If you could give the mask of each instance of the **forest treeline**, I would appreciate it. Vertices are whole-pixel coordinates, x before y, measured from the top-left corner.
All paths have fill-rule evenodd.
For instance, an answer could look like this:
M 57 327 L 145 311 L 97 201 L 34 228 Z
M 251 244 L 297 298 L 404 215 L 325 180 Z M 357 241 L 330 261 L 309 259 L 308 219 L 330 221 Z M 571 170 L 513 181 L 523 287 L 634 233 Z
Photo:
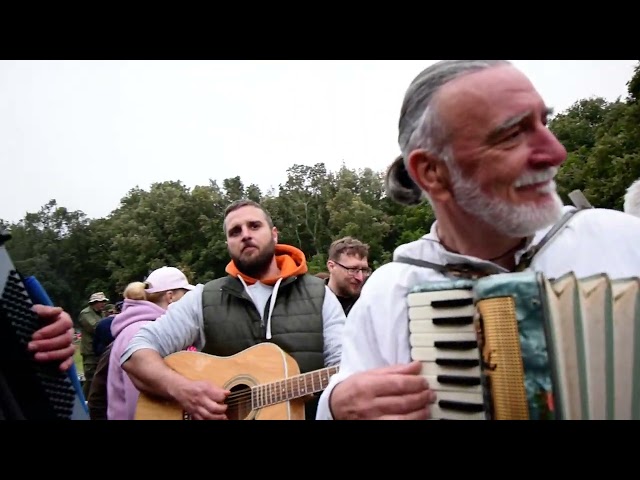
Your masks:
M 53 199 L 36 212 L 28 213 L 18 222 L 0 221 L 0 227 L 9 231 L 12 237 L 6 247 L 22 275 L 36 275 L 55 303 L 66 309 L 75 319 L 93 291 L 103 291 L 113 300 L 121 298 L 121 291 L 130 281 L 142 279 L 152 270 L 163 265 L 174 265 L 185 271 L 192 282 L 204 282 L 222 275 L 229 260 L 222 225 L 224 210 L 231 201 L 246 197 L 262 203 L 271 214 L 280 234 L 280 241 L 300 248 L 306 254 L 311 273 L 325 269 L 326 256 L 331 240 L 351 234 L 371 246 L 370 264 L 375 268 L 387 262 L 398 245 L 418 238 L 428 232 L 434 218 L 428 203 L 413 207 L 398 206 L 384 195 L 383 172 L 366 169 L 356 170 L 344 165 L 337 171 L 329 171 L 322 162 L 314 165 L 292 164 L 277 190 L 264 192 L 255 184 L 246 185 L 239 176 L 190 188 L 178 180 L 152 184 L 149 189 L 133 188 L 122 198 L 118 207 L 104 218 L 89 218 L 81 211 L 71 211 Z M 640 174 L 640 62 L 628 84 L 628 95 L 610 103 L 601 98 L 582 99 L 551 119 L 549 127 L 567 148 L 568 157 L 557 178 L 560 195 L 568 202 L 567 193 L 580 188 L 594 206 L 621 210 L 626 189 Z

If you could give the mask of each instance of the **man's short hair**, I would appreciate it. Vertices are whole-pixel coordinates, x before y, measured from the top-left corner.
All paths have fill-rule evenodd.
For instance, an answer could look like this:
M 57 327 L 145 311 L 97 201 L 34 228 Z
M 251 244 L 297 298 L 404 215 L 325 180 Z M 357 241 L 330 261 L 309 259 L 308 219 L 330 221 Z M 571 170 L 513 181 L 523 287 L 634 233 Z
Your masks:
M 271 229 L 274 225 L 271 217 L 269 213 L 258 203 L 249 199 L 241 199 L 233 202 L 226 208 L 224 214 L 223 227 L 223 231 L 226 235 L 226 219 L 229 214 L 234 211 L 246 206 L 251 206 L 261 210 L 264 214 L 266 218 L 268 224 Z
M 343 253 L 349 256 L 357 256 L 361 258 L 368 258 L 369 252 L 369 245 L 366 244 L 350 236 L 347 236 L 334 241 L 329 248 L 328 259 L 336 262 Z
M 640 178 L 630 185 L 626 192 L 624 204 L 624 211 L 629 214 L 640 217 Z

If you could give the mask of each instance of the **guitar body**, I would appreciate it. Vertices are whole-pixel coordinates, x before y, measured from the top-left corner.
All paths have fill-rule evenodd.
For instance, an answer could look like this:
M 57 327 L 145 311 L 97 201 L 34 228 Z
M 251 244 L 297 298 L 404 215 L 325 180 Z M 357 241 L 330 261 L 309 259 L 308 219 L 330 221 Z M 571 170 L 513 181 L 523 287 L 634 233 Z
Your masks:
M 221 357 L 193 351 L 182 351 L 171 354 L 164 358 L 168 366 L 185 377 L 194 380 L 205 380 L 232 392 L 228 401 L 227 416 L 229 420 L 305 420 L 304 399 L 298 398 L 255 409 L 251 405 L 251 387 L 283 380 L 300 374 L 299 367 L 295 360 L 276 345 L 271 343 L 261 343 L 229 357 Z M 175 403 L 159 398 L 149 396 L 141 392 L 138 400 L 135 420 L 182 420 L 186 418 L 182 408 Z

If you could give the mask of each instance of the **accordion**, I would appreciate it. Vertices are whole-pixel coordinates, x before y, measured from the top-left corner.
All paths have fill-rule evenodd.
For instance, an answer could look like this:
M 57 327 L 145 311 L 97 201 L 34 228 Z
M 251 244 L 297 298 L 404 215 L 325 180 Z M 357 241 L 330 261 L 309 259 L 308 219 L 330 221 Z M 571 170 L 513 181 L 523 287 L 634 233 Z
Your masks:
M 408 296 L 411 359 L 422 362 L 422 373 L 438 396 L 432 408 L 432 419 L 507 420 L 640 419 L 640 277 L 615 279 L 603 274 L 579 278 L 571 272 L 553 280 L 540 273 L 527 271 L 492 275 L 474 280 L 455 279 L 432 282 L 412 288 Z
M 49 420 L 72 419 L 77 412 L 77 396 L 68 374 L 59 370 L 59 362 L 39 362 L 34 359 L 32 352 L 28 351 L 27 346 L 34 332 L 42 327 L 43 323 L 31 309 L 33 303 L 27 291 L 23 278 L 13 264 L 3 242 L 9 239 L 9 235 L 0 232 L 0 409 L 5 419 Z

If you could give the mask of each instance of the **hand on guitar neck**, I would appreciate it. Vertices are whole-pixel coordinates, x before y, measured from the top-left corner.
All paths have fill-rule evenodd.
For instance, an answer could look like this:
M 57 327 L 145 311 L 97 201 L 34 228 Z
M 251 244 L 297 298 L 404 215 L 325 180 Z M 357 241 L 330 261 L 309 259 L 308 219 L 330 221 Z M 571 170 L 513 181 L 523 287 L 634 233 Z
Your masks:
M 149 349 L 143 349 L 136 352 L 123 364 L 123 368 L 127 373 L 136 387 L 141 391 L 154 396 L 158 396 L 176 403 L 195 420 L 226 420 L 227 405 L 224 403 L 230 392 L 215 385 L 211 381 L 197 380 L 191 380 L 170 368 L 156 351 Z
M 430 389 L 426 379 L 420 375 L 422 366 L 418 361 L 405 365 L 396 365 L 353 374 L 335 386 L 329 400 L 331 409 L 334 419 L 339 420 L 373 419 L 388 420 L 411 420 L 428 419 L 430 415 L 430 405 L 436 401 L 435 393 Z

